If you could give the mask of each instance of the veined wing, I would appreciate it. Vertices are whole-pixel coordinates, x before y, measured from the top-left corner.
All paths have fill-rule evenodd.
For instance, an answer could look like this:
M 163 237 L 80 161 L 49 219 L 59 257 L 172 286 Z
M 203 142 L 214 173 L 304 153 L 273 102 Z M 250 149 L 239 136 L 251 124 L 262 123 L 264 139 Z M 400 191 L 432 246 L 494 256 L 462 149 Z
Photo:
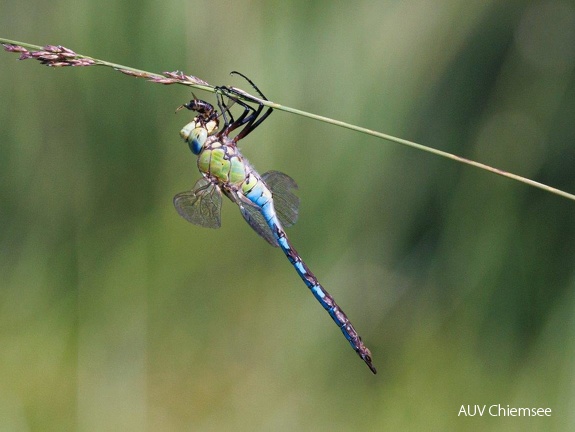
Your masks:
M 239 194 L 231 189 L 224 189 L 225 195 L 232 201 L 237 204 L 243 217 L 253 230 L 270 244 L 275 247 L 278 247 L 275 237 L 266 222 L 260 208 L 247 197 Z
M 299 198 L 294 194 L 292 190 L 297 190 L 297 183 L 291 177 L 284 173 L 277 171 L 268 171 L 261 176 L 271 191 L 273 197 L 275 210 L 281 223 L 285 227 L 290 227 L 296 223 L 298 218 Z
M 293 179 L 284 173 L 277 171 L 269 171 L 260 176 L 271 192 L 275 211 L 282 226 L 288 227 L 293 225 L 297 220 L 298 215 L 299 199 L 292 191 L 292 189 L 297 189 L 297 185 Z M 244 202 L 237 197 L 232 199 L 238 204 L 242 215 L 246 221 L 256 233 L 266 240 L 271 246 L 278 247 L 276 238 L 262 214 L 261 209 L 250 202 Z
M 245 204 L 241 203 L 243 204 L 239 204 L 240 210 L 242 215 L 246 221 L 252 228 L 255 232 L 263 238 L 271 245 L 278 248 L 278 244 L 276 238 L 267 224 L 261 212 L 260 208 L 252 204 Z
M 221 207 L 222 201 L 220 188 L 206 178 L 202 177 L 194 186 L 191 191 L 182 192 L 174 196 L 173 202 L 176 209 L 179 214 L 188 221 L 196 225 L 209 228 L 219 228 L 221 225 Z

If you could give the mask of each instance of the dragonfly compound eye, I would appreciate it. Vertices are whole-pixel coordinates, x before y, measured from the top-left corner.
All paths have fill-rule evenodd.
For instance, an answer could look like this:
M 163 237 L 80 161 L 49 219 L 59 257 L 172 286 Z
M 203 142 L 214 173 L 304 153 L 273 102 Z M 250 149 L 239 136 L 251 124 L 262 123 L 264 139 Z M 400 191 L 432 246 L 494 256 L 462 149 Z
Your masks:
M 206 126 L 202 125 L 201 122 L 192 121 L 184 126 L 180 132 L 180 135 L 188 144 L 192 153 L 196 154 L 196 155 L 200 153 L 207 139 L 208 135 L 208 131 Z

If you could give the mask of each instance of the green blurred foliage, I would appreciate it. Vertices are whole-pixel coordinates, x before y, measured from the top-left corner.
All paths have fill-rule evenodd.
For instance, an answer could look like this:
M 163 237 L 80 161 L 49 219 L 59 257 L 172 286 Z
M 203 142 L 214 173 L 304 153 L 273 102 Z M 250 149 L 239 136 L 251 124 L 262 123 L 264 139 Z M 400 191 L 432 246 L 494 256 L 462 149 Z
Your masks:
M 372 376 L 303 285 L 281 252 L 270 248 L 248 228 L 232 204 L 225 202 L 222 228 L 216 231 L 190 226 L 173 211 L 171 196 L 192 186 L 198 176 L 194 158 L 177 134 L 191 114 L 173 111 L 191 96 L 186 88 L 145 83 L 102 68 L 47 69 L 31 61 L 17 62 L 14 54 L 0 53 L 0 338 L 0 431 L 114 430 L 189 431 L 574 430 L 575 307 L 575 203 L 470 167 L 278 111 L 241 146 L 257 170 L 282 169 L 298 180 L 302 202 L 299 223 L 289 231 L 293 242 L 314 272 L 348 314 L 371 349 L 380 374 Z M 412 140 L 575 192 L 575 4 L 567 1 L 363 1 L 353 2 L 63 1 L 54 3 L 0 0 L 0 36 L 36 44 L 62 44 L 80 53 L 150 71 L 183 70 L 216 85 L 246 85 L 228 72 L 236 69 L 250 76 L 271 100 Z M 470 404 L 553 408 L 551 418 L 460 417 L 460 406 Z

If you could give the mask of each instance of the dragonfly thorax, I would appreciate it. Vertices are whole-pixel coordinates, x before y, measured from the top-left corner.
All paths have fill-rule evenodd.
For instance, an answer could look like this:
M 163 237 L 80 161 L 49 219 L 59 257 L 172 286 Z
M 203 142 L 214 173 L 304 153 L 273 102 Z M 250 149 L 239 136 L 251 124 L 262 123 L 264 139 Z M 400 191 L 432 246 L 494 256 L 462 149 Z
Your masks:
M 185 125 L 180 132 L 181 137 L 187 142 L 192 153 L 199 154 L 202 150 L 208 137 L 216 132 L 218 127 L 218 123 L 217 120 L 210 120 L 206 122 L 202 116 L 198 116 L 191 122 Z
M 239 189 L 245 181 L 249 170 L 247 162 L 243 158 L 233 141 L 226 137 L 219 137 L 216 135 L 208 137 L 198 156 L 197 164 L 200 171 L 203 175 L 225 188 L 230 187 L 233 189 Z

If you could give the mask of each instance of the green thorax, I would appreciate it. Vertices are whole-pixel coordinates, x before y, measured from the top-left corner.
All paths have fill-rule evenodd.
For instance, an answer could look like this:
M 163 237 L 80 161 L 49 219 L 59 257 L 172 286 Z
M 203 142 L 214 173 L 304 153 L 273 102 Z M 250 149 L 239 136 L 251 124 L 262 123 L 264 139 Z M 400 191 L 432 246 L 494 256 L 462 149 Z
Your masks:
M 208 138 L 202 150 L 198 156 L 198 167 L 201 172 L 208 177 L 215 180 L 222 186 L 234 186 L 237 190 L 246 179 L 248 169 L 241 154 L 233 141 L 226 137 L 220 139 L 226 140 L 226 146 L 214 136 Z

